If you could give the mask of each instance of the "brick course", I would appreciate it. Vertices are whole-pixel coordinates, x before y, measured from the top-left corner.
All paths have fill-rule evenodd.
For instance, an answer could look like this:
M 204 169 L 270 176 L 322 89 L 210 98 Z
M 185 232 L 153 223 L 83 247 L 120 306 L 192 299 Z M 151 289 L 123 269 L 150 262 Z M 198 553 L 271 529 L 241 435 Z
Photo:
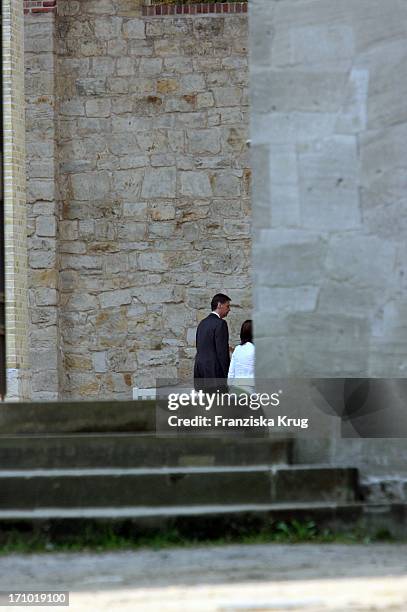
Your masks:
M 23 16 L 19 0 L 3 0 L 2 7 L 3 33 L 3 111 L 4 133 L 4 204 L 6 327 L 7 365 L 7 396 L 11 399 L 23 399 L 27 397 L 29 360 L 28 349 L 27 261 L 25 183 L 25 155 L 24 82 L 23 34 Z
M 192 4 L 156 5 L 142 7 L 142 16 L 166 16 L 183 14 L 184 15 L 225 14 L 229 13 L 231 14 L 248 13 L 248 2 L 212 3 L 204 3 Z M 24 14 L 47 13 L 52 13 L 57 11 L 57 0 L 24 0 Z
M 248 2 L 229 2 L 227 3 L 209 3 L 187 4 L 162 5 L 142 6 L 142 15 L 151 17 L 156 16 L 177 15 L 181 14 L 186 15 L 226 14 L 248 13 Z
M 47 13 L 51 13 L 56 12 L 57 4 L 57 0 L 24 0 L 24 14 Z

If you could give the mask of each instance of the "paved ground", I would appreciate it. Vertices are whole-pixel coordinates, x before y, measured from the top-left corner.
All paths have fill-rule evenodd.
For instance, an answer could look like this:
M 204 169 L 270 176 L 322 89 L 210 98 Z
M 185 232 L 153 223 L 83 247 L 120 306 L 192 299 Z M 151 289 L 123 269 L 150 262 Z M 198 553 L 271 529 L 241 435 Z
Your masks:
M 71 591 L 71 610 L 103 612 L 111 611 L 182 612 L 211 611 L 223 612 L 294 611 L 331 612 L 379 610 L 403 612 L 407 611 L 407 545 L 266 545 L 210 547 L 101 554 L 69 554 L 19 555 L 0 557 L 0 590 L 19 589 L 66 589 Z

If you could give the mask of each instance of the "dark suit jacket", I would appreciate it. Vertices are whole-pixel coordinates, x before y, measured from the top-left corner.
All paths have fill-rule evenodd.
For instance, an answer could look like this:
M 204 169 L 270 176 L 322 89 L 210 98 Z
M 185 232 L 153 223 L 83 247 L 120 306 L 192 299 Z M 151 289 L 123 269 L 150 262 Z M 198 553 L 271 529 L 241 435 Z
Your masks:
M 203 320 L 198 325 L 196 336 L 196 344 L 197 352 L 195 360 L 194 375 L 194 379 L 227 379 L 230 361 L 229 348 L 229 336 L 227 323 L 224 319 L 220 319 L 216 314 L 211 313 Z

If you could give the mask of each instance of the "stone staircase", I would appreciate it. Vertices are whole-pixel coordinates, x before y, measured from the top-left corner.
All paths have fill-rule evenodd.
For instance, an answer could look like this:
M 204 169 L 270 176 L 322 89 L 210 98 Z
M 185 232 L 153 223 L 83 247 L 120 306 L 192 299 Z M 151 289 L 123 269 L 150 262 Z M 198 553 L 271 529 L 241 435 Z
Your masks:
M 399 505 L 366 504 L 361 497 L 357 470 L 347 466 L 292 465 L 293 440 L 279 438 L 207 437 L 182 436 L 164 437 L 155 435 L 155 411 L 153 402 L 108 402 L 70 403 L 3 405 L 0 414 L 0 530 L 12 526 L 59 525 L 58 529 L 78 528 L 90 522 L 125 521 L 139 531 L 176 529 L 188 535 L 198 532 L 208 536 L 221 536 L 231 531 L 262 528 L 277 520 L 314 520 L 320 526 L 336 527 L 344 525 L 365 524 L 380 528 L 389 522 L 405 525 L 405 508 Z

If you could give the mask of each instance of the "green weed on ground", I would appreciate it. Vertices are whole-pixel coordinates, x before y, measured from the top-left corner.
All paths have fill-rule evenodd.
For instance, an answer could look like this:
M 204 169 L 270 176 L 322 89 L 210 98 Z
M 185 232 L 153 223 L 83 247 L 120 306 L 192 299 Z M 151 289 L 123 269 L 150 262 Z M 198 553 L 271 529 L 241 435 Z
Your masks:
M 289 522 L 278 521 L 266 529 L 249 531 L 241 534 L 233 533 L 218 537 L 209 538 L 201 536 L 190 537 L 175 529 L 154 533 L 130 533 L 124 529 L 118 529 L 111 525 L 89 525 L 79 533 L 60 533 L 53 535 L 40 530 L 25 533 L 17 529 L 0 532 L 0 554 L 50 552 L 100 552 L 149 548 L 155 550 L 172 547 L 186 547 L 208 545 L 237 544 L 255 544 L 278 543 L 283 544 L 306 543 L 341 543 L 352 544 L 359 543 L 368 544 L 372 542 L 395 541 L 390 532 L 383 529 L 369 535 L 363 528 L 340 532 L 335 532 L 328 529 L 319 529 L 315 522 L 311 521 L 302 522 L 294 520 Z

